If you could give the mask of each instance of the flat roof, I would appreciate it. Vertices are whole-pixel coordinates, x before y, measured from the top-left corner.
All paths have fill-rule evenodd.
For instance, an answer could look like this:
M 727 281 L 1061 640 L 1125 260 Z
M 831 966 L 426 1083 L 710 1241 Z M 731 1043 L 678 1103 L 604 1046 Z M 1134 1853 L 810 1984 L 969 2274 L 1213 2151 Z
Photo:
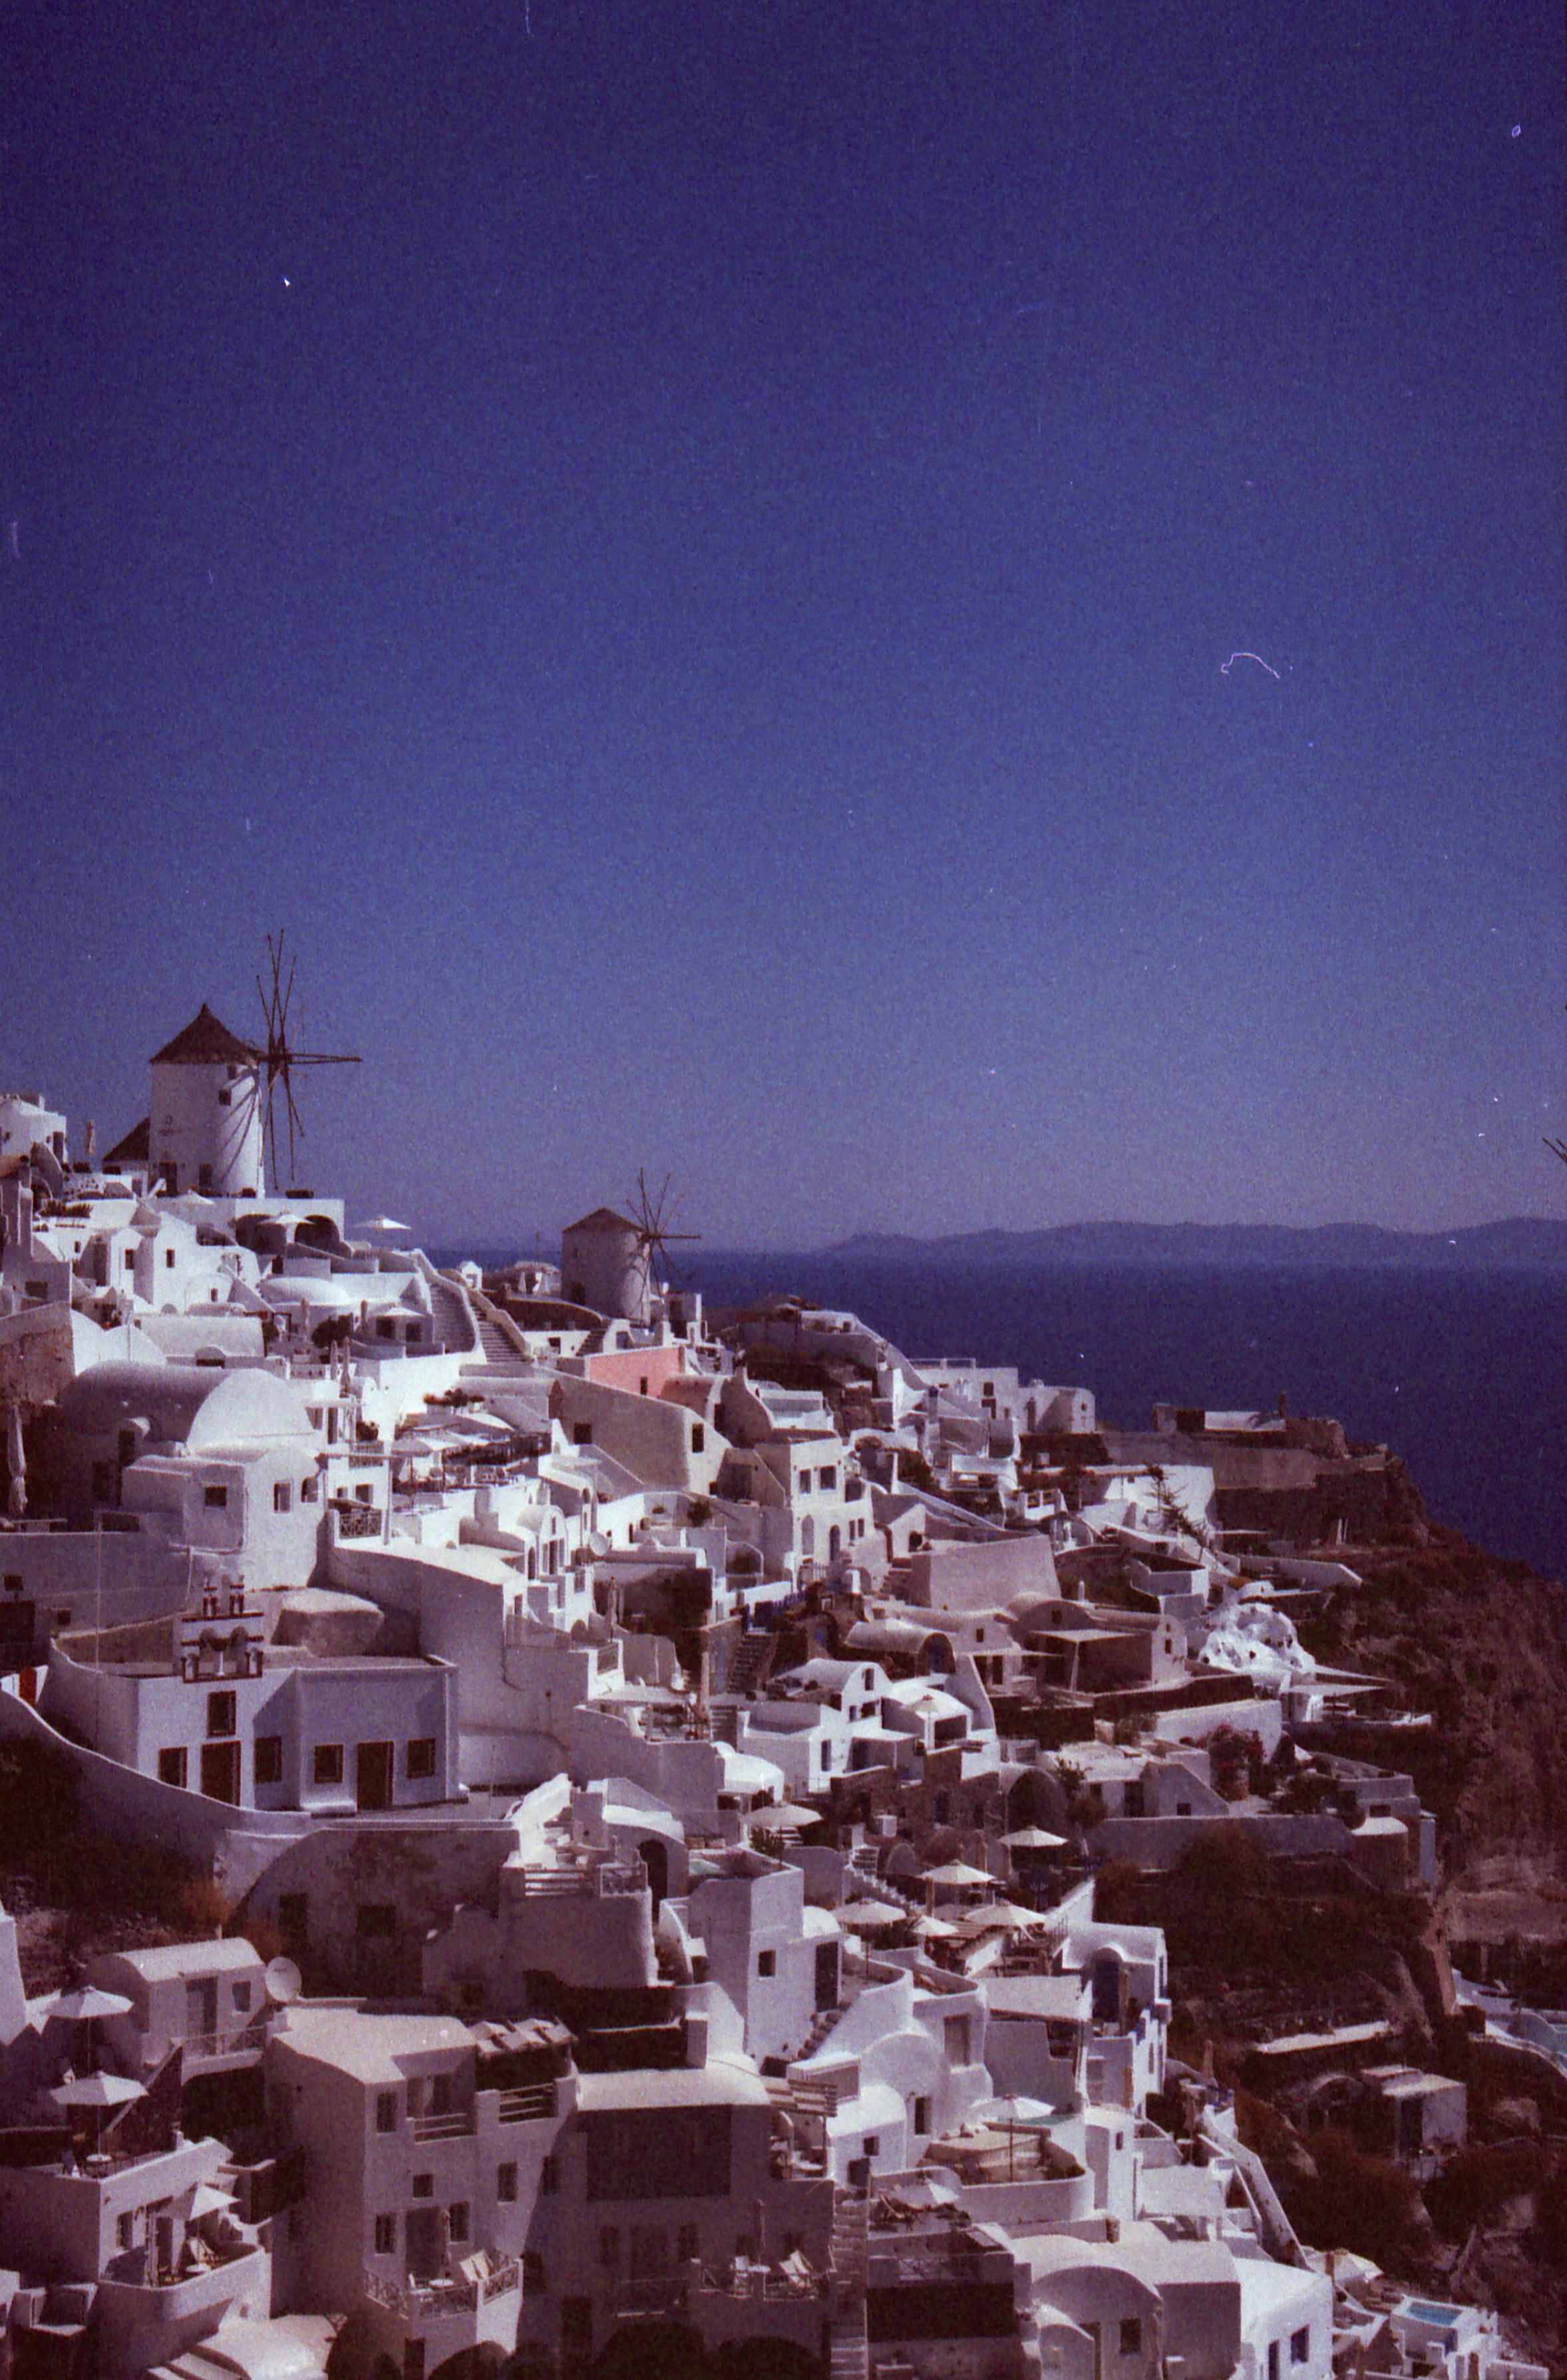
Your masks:
M 771 2107 L 769 2095 L 760 2076 L 742 2068 L 717 2059 L 697 2069 L 642 2069 L 579 2077 L 577 2107 L 585 2113 L 726 2105 Z

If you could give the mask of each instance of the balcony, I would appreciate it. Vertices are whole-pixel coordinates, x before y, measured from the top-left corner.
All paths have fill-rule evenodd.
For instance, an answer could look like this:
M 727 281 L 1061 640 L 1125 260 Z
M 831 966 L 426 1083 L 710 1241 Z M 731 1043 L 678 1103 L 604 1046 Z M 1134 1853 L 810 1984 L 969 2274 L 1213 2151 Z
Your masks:
M 552 2118 L 557 2113 L 557 2085 L 553 2082 L 503 2091 L 498 2095 L 498 2121 L 506 2125 Z
M 477 2131 L 476 2110 L 468 2108 L 413 2117 L 410 2126 L 413 2138 L 418 2143 L 471 2137 Z

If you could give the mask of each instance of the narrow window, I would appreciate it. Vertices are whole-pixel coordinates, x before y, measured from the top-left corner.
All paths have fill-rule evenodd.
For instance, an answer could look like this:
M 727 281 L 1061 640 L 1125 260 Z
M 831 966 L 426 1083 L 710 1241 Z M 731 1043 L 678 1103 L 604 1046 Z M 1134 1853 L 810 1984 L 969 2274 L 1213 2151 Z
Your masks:
M 436 1773 L 436 1738 L 409 1739 L 407 1749 L 407 1776 L 411 1780 L 433 1779 Z
M 1119 2324 L 1120 2351 L 1123 2356 L 1141 2354 L 1142 2347 L 1142 2327 L 1141 2319 L 1137 2317 L 1123 2317 Z
M 468 2242 L 469 2236 L 469 2207 L 467 2202 L 459 2202 L 451 2204 L 448 2209 L 448 2227 L 449 2238 L 454 2244 L 462 2244 Z
M 377 2093 L 375 2106 L 375 2129 L 378 2133 L 388 2134 L 395 2132 L 397 2126 L 397 2094 L 394 2091 Z
M 344 1773 L 344 1755 L 342 1743 L 319 1743 L 314 1748 L 312 1763 L 312 1781 L 318 1786 L 341 1784 Z
M 254 1744 L 254 1778 L 257 1787 L 281 1785 L 283 1778 L 282 1738 L 276 1734 L 257 1735 Z
M 690 2263 L 698 2261 L 700 2253 L 698 2227 L 694 2224 L 683 2224 L 678 2227 L 676 2237 L 676 2258 L 679 2263 Z
M 776 1967 L 776 1952 L 771 1949 L 758 1953 L 758 1977 L 770 1978 L 775 1974 Z
M 395 2213 L 381 2213 L 374 2217 L 374 2252 L 379 2256 L 390 2256 L 395 2254 L 396 2240 L 396 2221 Z
M 187 1781 L 187 1754 L 184 1747 L 161 1748 L 158 1755 L 158 1780 L 164 1784 L 184 1788 Z
M 273 1502 L 274 1512 L 286 1514 L 292 1508 L 292 1489 L 291 1483 L 285 1481 L 274 1482 L 273 1492 Z
M 496 2182 L 496 2198 L 499 2203 L 507 2204 L 515 2203 L 517 2195 L 517 2169 L 515 2163 L 507 2162 L 497 2167 Z
M 232 1737 L 236 1730 L 236 1695 L 231 1692 L 213 1692 L 207 1697 L 207 1733 L 210 1738 Z
M 542 2159 L 540 2179 L 540 2195 L 554 2195 L 559 2193 L 560 2182 L 560 2170 L 558 2155 L 548 2155 Z
M 1293 2363 L 1304 2363 L 1309 2361 L 1310 2348 L 1310 2338 L 1309 2325 L 1294 2331 L 1291 2339 L 1291 2359 Z

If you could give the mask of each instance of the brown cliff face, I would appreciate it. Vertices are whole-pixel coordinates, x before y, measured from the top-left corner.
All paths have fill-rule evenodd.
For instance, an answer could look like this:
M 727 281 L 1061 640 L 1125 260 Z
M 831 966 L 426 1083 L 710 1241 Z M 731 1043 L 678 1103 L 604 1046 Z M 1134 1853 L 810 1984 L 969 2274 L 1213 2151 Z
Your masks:
M 1436 1818 L 1444 1883 L 1458 1893 L 1484 1892 L 1510 1880 L 1551 1900 L 1567 1891 L 1567 1594 L 1525 1565 L 1500 1560 L 1433 1524 L 1426 1545 L 1346 1549 L 1344 1558 L 1363 1583 L 1336 1591 L 1323 1611 L 1302 1628 L 1303 1643 L 1325 1661 L 1387 1678 L 1399 1688 L 1410 1710 L 1431 1713 L 1431 1729 L 1343 1744 L 1361 1757 L 1410 1773 L 1423 1803 Z

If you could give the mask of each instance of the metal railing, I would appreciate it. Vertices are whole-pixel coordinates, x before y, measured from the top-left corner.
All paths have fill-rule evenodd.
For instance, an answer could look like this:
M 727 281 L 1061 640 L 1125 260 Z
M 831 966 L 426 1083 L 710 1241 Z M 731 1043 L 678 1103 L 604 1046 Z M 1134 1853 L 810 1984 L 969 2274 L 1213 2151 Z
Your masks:
M 408 2319 L 478 2311 L 480 2307 L 521 2287 L 521 2264 L 516 2258 L 501 2259 L 482 2275 L 456 2274 L 436 2277 L 425 2282 L 408 2281 L 401 2283 L 369 2275 L 364 2288 L 369 2298 Z

